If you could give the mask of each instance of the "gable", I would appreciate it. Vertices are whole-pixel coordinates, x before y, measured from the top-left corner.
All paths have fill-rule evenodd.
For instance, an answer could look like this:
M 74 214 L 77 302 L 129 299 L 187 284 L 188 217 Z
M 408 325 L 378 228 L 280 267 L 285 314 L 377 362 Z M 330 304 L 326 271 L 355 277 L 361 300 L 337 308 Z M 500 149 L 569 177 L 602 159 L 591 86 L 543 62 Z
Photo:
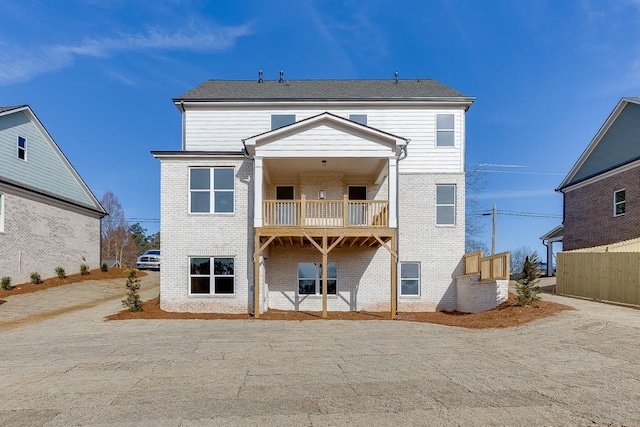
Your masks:
M 0 181 L 15 185 L 32 190 L 103 213 L 102 207 L 71 165 L 47 132 L 28 107 L 26 107 L 0 116 Z M 18 136 L 26 139 L 26 161 L 18 158 L 17 151 Z
M 406 145 L 406 140 L 400 137 L 327 113 L 318 115 L 279 129 L 244 140 L 249 149 L 257 155 L 267 157 L 311 157 L 315 156 L 338 157 L 387 157 L 396 153 L 397 147 Z
M 603 127 L 560 186 L 561 189 L 580 182 L 636 160 L 640 158 L 640 105 L 631 98 L 625 98 L 614 111 Z

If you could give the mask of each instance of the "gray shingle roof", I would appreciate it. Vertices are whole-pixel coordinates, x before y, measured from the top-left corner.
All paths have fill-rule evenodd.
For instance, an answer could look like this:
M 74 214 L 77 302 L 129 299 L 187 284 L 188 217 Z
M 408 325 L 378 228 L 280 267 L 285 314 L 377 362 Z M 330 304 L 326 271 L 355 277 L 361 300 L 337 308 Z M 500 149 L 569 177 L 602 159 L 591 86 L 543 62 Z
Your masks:
M 284 101 L 303 100 L 316 101 L 395 100 L 437 100 L 448 99 L 454 101 L 471 103 L 474 99 L 463 94 L 432 79 L 423 79 L 419 80 L 399 80 L 397 84 L 394 80 L 286 80 L 281 83 L 276 80 L 265 80 L 261 83 L 256 80 L 209 80 L 174 99 L 174 101 Z
M 0 106 L 0 113 L 24 107 L 27 105 L 17 105 L 15 106 Z

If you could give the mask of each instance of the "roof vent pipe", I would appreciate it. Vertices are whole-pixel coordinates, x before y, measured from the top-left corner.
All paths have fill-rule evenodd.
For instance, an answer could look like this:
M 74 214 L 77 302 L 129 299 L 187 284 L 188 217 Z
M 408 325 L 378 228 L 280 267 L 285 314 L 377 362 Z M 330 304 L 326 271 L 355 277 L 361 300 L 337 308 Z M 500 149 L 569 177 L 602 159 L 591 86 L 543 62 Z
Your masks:
M 279 83 L 283 83 L 284 81 L 284 71 L 281 70 L 279 73 L 280 77 L 279 78 Z
M 258 83 L 262 83 L 263 81 L 263 71 L 261 70 L 258 71 L 259 78 Z
M 395 84 L 399 83 L 398 82 L 398 78 L 399 74 L 397 70 L 395 73 Z

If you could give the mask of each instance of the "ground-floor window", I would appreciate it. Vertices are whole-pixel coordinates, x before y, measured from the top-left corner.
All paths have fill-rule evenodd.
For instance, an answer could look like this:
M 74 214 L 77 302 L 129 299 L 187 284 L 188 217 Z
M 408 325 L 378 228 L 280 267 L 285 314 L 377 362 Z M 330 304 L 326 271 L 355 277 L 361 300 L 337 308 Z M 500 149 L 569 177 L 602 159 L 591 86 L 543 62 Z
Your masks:
M 400 295 L 405 296 L 416 296 L 420 295 L 420 264 L 417 262 L 401 262 L 401 278 Z
M 189 257 L 190 265 L 190 294 L 211 294 L 215 295 L 222 294 L 234 294 L 235 288 L 234 261 L 234 257 Z
M 322 295 L 322 263 L 298 263 L 298 293 L 301 295 Z M 337 263 L 328 262 L 327 265 L 327 293 L 336 295 L 337 290 Z

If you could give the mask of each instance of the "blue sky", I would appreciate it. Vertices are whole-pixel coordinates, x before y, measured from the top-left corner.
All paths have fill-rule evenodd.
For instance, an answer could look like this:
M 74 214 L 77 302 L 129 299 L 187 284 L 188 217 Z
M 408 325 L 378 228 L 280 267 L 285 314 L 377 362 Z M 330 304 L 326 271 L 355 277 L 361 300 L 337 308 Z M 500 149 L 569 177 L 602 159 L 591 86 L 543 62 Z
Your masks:
M 539 237 L 561 222 L 562 197 L 554 191 L 622 96 L 640 96 L 640 0 L 598 1 L 494 1 L 276 1 L 68 1 L 0 0 L 0 105 L 29 104 L 99 199 L 109 189 L 119 197 L 128 218 L 154 232 L 159 228 L 159 164 L 148 151 L 180 149 L 181 119 L 171 99 L 208 79 L 255 79 L 260 68 L 268 79 L 276 79 L 281 69 L 289 79 L 336 78 L 392 78 L 396 70 L 402 78 L 433 78 L 477 99 L 467 114 L 467 169 L 480 171 L 486 182 L 477 196 L 481 212 L 488 212 L 494 203 L 498 205 L 497 251 L 510 250 L 524 245 L 543 252 Z M 490 247 L 491 217 L 477 217 L 487 225 L 481 239 Z M 544 214 L 540 218 L 514 212 Z

